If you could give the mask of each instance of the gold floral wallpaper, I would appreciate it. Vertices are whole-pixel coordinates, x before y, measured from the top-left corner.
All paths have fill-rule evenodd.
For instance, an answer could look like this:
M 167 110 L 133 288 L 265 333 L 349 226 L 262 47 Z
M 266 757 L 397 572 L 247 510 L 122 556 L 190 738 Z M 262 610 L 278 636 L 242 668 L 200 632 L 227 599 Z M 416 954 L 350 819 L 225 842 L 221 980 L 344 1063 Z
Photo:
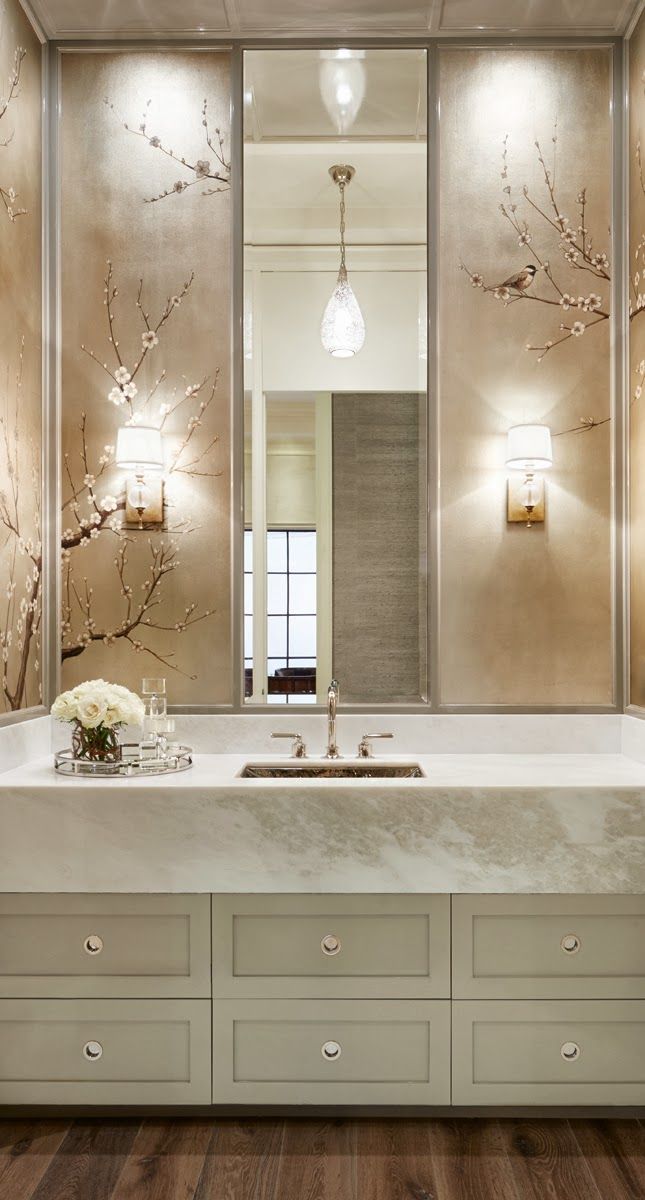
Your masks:
M 42 416 L 41 350 L 41 47 L 17 0 L 0 0 L 0 551 L 0 714 L 36 706 L 42 699 L 41 599 L 42 585 L 41 496 Z
M 230 117 L 229 55 L 223 51 L 155 50 L 66 54 L 62 55 L 62 318 L 63 558 L 62 675 L 64 687 L 98 674 L 138 689 L 143 675 L 167 675 L 170 702 L 191 705 L 221 705 L 231 701 L 230 622 L 230 343 Z M 125 473 L 114 463 L 118 428 L 134 423 L 162 430 L 165 461 L 163 527 L 125 522 Z
M 611 246 L 611 57 L 609 49 L 440 49 L 440 235 L 439 294 L 441 502 L 440 527 L 440 700 L 445 704 L 497 705 L 604 705 L 612 703 L 612 617 L 610 316 Z M 506 432 L 512 424 L 535 421 L 547 423 L 553 435 L 554 465 L 547 474 L 546 522 L 531 528 L 506 523 Z
M 629 45 L 629 226 L 630 230 L 629 273 L 630 340 L 629 351 L 630 385 L 629 428 L 630 462 L 630 632 L 631 658 L 630 700 L 632 704 L 645 707 L 645 485 L 645 314 L 645 165 L 642 158 L 645 150 L 645 107 L 645 18 L 641 17 Z

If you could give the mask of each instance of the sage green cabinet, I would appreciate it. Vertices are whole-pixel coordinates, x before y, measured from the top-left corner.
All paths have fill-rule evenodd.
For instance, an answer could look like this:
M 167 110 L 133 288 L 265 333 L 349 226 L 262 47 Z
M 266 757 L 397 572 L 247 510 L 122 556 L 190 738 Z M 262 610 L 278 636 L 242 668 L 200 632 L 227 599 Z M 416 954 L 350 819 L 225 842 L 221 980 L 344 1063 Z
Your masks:
M 599 999 L 606 998 L 645 998 L 645 896 L 459 895 L 452 900 L 453 994 L 455 998 Z
M 218 895 L 213 897 L 213 993 L 219 997 L 229 997 L 446 998 L 450 996 L 450 897 L 441 895 L 286 895 Z
M 330 1104 L 356 1104 L 438 1105 L 450 1103 L 450 1001 L 298 1000 L 218 999 L 213 1002 L 213 1102 L 223 1103 L 323 1105 Z
M 494 1001 L 456 1001 L 452 1007 L 453 1068 L 452 1105 L 572 1105 L 645 1105 L 645 1001 Z
M 211 1096 L 210 1037 L 211 1006 L 209 1000 L 31 1000 L 0 1000 L 0 1104 L 14 1105 L 67 1104 L 81 1105 L 178 1104 L 209 1104 Z
M 206 895 L 134 895 L 0 894 L 0 997 L 209 997 L 211 992 L 210 969 L 210 897 Z

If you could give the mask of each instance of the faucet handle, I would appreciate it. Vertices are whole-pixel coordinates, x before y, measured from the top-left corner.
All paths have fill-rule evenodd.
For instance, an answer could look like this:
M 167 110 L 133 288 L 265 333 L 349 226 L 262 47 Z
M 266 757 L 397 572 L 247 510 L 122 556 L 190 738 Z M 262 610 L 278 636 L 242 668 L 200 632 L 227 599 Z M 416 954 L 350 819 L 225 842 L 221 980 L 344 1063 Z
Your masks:
M 293 743 L 291 757 L 296 758 L 305 758 L 307 754 L 305 742 L 299 733 L 285 732 L 272 732 L 270 737 L 275 739 L 284 738 L 291 739 Z
M 365 734 L 359 743 L 358 750 L 358 757 L 363 758 L 369 758 L 373 756 L 372 746 L 371 743 L 373 739 L 392 739 L 394 734 L 386 732 L 384 733 Z

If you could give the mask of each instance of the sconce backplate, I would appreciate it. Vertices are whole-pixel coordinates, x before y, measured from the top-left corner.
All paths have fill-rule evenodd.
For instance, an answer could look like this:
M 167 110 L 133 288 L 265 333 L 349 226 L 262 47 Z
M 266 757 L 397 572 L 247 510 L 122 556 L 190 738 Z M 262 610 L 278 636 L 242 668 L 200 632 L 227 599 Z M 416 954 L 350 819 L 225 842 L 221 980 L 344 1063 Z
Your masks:
M 545 522 L 545 494 L 544 479 L 536 476 L 533 481 L 533 488 L 536 493 L 536 503 L 531 514 L 528 514 L 523 502 L 525 494 L 525 478 L 519 471 L 516 476 L 509 476 L 507 494 L 507 523 L 522 523 L 526 525 L 528 518 L 532 524 Z
M 163 510 L 163 481 L 160 476 L 151 474 L 146 477 L 146 486 L 151 494 L 150 502 L 143 512 L 141 518 L 144 526 L 153 525 L 162 525 L 164 517 Z M 128 501 L 126 488 L 125 525 L 139 528 L 139 515 L 138 510 L 132 507 Z

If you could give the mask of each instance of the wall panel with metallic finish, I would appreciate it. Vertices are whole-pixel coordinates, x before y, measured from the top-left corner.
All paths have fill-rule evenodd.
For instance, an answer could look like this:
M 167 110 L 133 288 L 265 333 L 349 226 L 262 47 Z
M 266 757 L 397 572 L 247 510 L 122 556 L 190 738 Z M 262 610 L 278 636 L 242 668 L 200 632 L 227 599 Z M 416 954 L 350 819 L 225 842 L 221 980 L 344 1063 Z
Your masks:
M 226 50 L 153 47 L 133 50 L 68 52 L 62 55 L 61 159 L 61 271 L 63 499 L 63 685 L 102 675 L 138 688 L 142 675 L 168 675 L 168 698 L 173 704 L 203 706 L 231 703 L 230 614 L 230 56 Z M 116 466 L 114 452 L 118 427 L 130 419 L 163 428 L 165 456 L 165 527 L 123 528 L 124 472 Z
M 629 164 L 629 293 L 630 315 L 629 354 L 630 562 L 630 704 L 645 706 L 645 487 L 643 483 L 645 464 L 645 299 L 645 187 L 640 155 L 641 140 L 645 133 L 645 15 L 640 20 L 629 43 L 629 119 L 628 142 Z
M 609 705 L 613 704 L 611 354 L 610 333 L 612 133 L 610 116 L 612 47 L 462 47 L 440 48 L 440 183 L 439 380 L 441 480 L 440 551 L 440 703 L 444 705 Z M 505 434 L 511 425 L 526 421 L 547 422 L 554 436 L 554 467 L 547 475 L 546 522 L 531 529 L 506 523 Z M 511 281 L 527 266 L 538 268 L 524 291 Z

